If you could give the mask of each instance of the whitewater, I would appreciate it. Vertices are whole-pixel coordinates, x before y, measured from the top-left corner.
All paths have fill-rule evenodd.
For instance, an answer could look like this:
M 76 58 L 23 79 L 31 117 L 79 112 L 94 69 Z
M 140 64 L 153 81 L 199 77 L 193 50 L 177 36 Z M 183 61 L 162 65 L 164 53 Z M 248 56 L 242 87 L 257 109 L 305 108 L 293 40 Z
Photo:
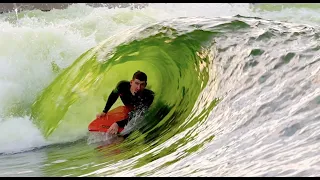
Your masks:
M 130 7 L 124 8 L 93 7 L 83 4 L 74 4 L 65 9 L 43 12 L 39 10 L 5 13 L 0 15 L 0 170 L 0 176 L 210 176 L 301 176 L 314 177 L 320 175 L 320 154 L 318 150 L 320 145 L 320 85 L 319 4 L 214 4 L 151 4 L 139 9 Z M 118 80 L 127 79 L 138 69 L 146 71 L 150 79 L 149 85 L 158 95 L 147 121 L 148 126 L 134 132 L 122 144 L 104 145 L 89 142 L 87 125 L 104 106 L 107 96 Z

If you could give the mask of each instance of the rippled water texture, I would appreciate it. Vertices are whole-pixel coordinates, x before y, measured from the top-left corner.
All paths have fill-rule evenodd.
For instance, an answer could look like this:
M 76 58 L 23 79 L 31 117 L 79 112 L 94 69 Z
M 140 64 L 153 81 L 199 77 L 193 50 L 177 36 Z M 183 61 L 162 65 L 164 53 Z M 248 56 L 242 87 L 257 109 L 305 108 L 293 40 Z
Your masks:
M 284 5 L 246 4 L 151 4 L 141 9 L 92 7 L 77 3 L 66 9 L 43 12 L 36 10 L 0 15 L 0 64 L 0 101 L 0 176 L 320 176 L 319 152 L 320 88 L 319 4 L 312 6 L 301 4 Z M 126 130 L 132 134 L 124 141 L 104 134 L 87 133 L 87 126 L 103 108 L 110 93 L 119 80 L 129 79 L 137 69 L 148 73 L 148 87 L 156 93 L 156 98 L 149 112 L 142 118 L 135 118 Z M 119 99 L 114 107 L 122 104 Z

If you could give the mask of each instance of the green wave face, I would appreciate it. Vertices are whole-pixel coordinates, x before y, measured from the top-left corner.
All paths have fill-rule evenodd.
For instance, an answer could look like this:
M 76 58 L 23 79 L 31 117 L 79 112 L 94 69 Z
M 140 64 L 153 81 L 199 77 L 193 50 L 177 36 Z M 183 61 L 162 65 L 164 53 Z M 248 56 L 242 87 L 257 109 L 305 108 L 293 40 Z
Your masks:
M 155 100 L 146 119 L 148 126 L 144 130 L 156 125 L 161 120 L 160 126 L 166 122 L 170 122 L 172 126 L 181 124 L 190 113 L 201 91 L 205 86 L 208 80 L 208 66 L 209 62 L 208 57 L 200 54 L 206 49 L 210 48 L 212 39 L 214 33 L 198 30 L 187 33 L 178 36 L 175 30 L 170 29 L 170 36 L 165 33 L 160 33 L 141 40 L 135 40 L 128 44 L 121 45 L 114 49 L 113 53 L 109 52 L 101 58 L 102 54 L 106 54 L 104 49 L 109 47 L 110 41 L 106 41 L 99 46 L 91 49 L 78 58 L 73 64 L 62 72 L 43 92 L 34 103 L 32 107 L 32 117 L 34 122 L 40 129 L 46 138 L 52 141 L 64 139 L 66 141 L 74 140 L 84 136 L 87 132 L 87 126 L 94 119 L 96 114 L 101 112 L 109 95 L 112 90 L 120 80 L 130 80 L 134 72 L 138 70 L 144 71 L 148 76 L 148 88 L 154 91 L 156 95 Z M 123 104 L 119 99 L 112 108 Z

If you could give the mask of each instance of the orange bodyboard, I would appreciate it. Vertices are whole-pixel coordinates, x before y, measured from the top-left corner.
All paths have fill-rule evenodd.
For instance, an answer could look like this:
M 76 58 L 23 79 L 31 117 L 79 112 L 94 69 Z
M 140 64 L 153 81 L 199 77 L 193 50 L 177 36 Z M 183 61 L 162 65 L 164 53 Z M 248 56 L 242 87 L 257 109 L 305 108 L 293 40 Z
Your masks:
M 89 132 L 90 131 L 103 132 L 107 132 L 107 131 L 112 124 L 118 121 L 124 120 L 124 119 L 128 118 L 128 114 L 130 111 L 130 109 L 125 106 L 120 106 L 108 112 L 105 116 L 98 118 L 97 118 L 90 123 L 88 127 Z M 120 132 L 124 129 L 119 127 L 118 130 L 118 132 Z

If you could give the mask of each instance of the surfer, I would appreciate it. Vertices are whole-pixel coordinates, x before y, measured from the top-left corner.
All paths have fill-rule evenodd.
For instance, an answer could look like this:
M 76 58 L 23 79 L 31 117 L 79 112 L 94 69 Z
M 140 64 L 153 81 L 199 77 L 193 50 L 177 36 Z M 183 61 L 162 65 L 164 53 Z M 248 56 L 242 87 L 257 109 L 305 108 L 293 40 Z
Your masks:
M 97 117 L 101 117 L 106 116 L 107 113 L 118 98 L 120 96 L 121 99 L 123 103 L 131 112 L 133 111 L 142 110 L 150 107 L 154 99 L 154 92 L 150 90 L 145 88 L 147 84 L 147 76 L 144 72 L 138 71 L 133 74 L 132 80 L 128 81 L 123 80 L 118 83 L 116 87 L 110 94 L 107 101 L 102 113 L 98 114 Z M 128 122 L 130 118 L 127 118 L 120 121 L 118 121 L 112 124 L 108 130 L 107 133 L 113 134 L 117 134 L 119 126 L 123 128 Z

